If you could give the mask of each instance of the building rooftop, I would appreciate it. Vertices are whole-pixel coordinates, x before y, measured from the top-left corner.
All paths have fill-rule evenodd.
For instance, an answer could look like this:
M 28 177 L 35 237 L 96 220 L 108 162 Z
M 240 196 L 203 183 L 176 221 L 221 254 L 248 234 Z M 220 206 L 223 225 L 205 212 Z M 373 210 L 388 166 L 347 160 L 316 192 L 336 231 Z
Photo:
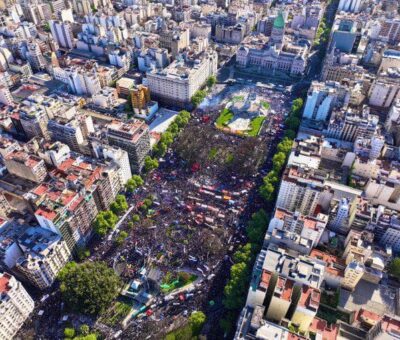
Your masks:
M 2 273 L 0 277 L 0 293 L 5 293 L 9 291 L 10 289 L 9 282 L 12 276 L 10 274 L 6 273 Z
M 12 160 L 19 163 L 23 164 L 28 167 L 30 168 L 34 168 L 36 166 L 41 162 L 44 162 L 38 157 L 30 154 L 23 150 L 14 150 L 12 151 L 6 155 L 5 159 L 8 160 Z
M 138 142 L 138 141 L 142 135 L 148 128 L 147 123 L 137 119 L 133 119 L 127 123 L 118 120 L 114 120 L 107 126 L 108 130 L 107 131 L 110 136 L 116 137 L 130 141 L 134 143 Z
M 274 246 L 270 246 L 266 254 L 263 266 L 263 269 L 272 272 L 276 272 L 282 276 L 289 278 L 299 283 L 309 285 L 315 288 L 319 288 L 322 282 L 324 271 L 324 265 L 321 261 L 304 256 L 294 256 L 287 254 L 285 250 Z

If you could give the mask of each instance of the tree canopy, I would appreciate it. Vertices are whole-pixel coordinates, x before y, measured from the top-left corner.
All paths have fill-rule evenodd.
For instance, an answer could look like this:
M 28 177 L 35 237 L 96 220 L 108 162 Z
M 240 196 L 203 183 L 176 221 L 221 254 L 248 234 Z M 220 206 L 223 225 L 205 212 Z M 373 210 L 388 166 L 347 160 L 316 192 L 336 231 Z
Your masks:
M 149 156 L 146 156 L 145 159 L 144 164 L 144 168 L 145 172 L 150 172 L 155 169 L 158 168 L 159 164 L 157 160 Z
M 128 233 L 124 231 L 121 231 L 118 235 L 115 240 L 115 243 L 118 245 L 122 245 L 125 240 L 128 236 Z
M 110 209 L 113 213 L 117 215 L 121 214 L 127 210 L 128 208 L 128 204 L 124 195 L 119 194 L 118 196 L 117 194 L 115 201 L 110 205 Z
M 196 107 L 203 101 L 207 94 L 207 92 L 203 90 L 197 90 L 193 96 L 192 95 L 191 101 L 193 105 L 194 106 Z
M 113 300 L 117 297 L 121 283 L 119 278 L 112 269 L 108 268 L 104 262 L 87 262 L 80 264 L 73 262 L 69 262 L 59 273 L 58 278 L 60 281 L 60 289 L 62 294 L 62 298 L 65 303 L 71 310 L 85 314 L 96 315 L 103 312 L 107 309 Z
M 217 78 L 213 75 L 211 75 L 207 80 L 207 85 L 209 88 L 213 87 L 216 83 L 217 82 Z
M 189 323 L 191 327 L 192 331 L 192 335 L 197 336 L 195 335 L 199 335 L 204 324 L 206 320 L 206 316 L 203 312 L 199 311 L 196 311 L 192 313 L 189 318 Z
M 134 175 L 127 181 L 126 186 L 126 190 L 131 193 L 139 187 L 143 185 L 145 183 L 140 175 Z
M 400 279 L 400 259 L 398 256 L 391 261 L 387 267 L 389 273 L 394 276 Z
M 106 235 L 109 231 L 113 229 L 118 220 L 118 217 L 110 210 L 105 210 L 107 211 L 102 211 L 98 213 L 94 222 L 94 230 L 96 234 L 102 237 Z

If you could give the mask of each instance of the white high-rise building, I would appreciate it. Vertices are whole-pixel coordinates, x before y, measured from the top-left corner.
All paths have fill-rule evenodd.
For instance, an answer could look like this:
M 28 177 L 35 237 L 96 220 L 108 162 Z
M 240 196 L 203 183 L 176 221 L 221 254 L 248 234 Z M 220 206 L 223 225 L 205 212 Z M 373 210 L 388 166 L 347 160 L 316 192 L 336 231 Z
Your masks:
M 94 154 L 97 158 L 107 160 L 111 160 L 118 165 L 119 169 L 119 174 L 121 185 L 121 187 L 125 185 L 128 180 L 132 177 L 132 174 L 129 160 L 128 153 L 120 148 L 113 146 L 107 145 L 97 141 L 92 141 L 91 143 L 93 150 Z
M 0 273 L 0 338 L 5 340 L 12 339 L 22 325 L 34 309 L 34 302 L 20 282 L 15 279 L 12 275 L 5 273 Z
M 360 12 L 361 9 L 363 4 L 363 0 L 340 0 L 338 8 L 338 11 L 340 11 L 356 13 Z
M 330 223 L 330 227 L 335 230 L 348 229 L 348 223 L 350 212 L 350 203 L 348 199 L 346 198 L 342 198 L 339 202 L 333 217 Z
M 317 82 L 313 82 L 308 93 L 303 116 L 304 118 L 316 120 L 321 121 L 325 121 L 328 117 L 335 106 L 339 104 L 342 106 L 348 103 L 350 96 L 347 89 L 336 82 L 327 82 L 323 83 Z
M 63 82 L 69 85 L 69 87 L 74 94 L 83 95 L 88 95 L 93 96 L 101 91 L 101 87 L 100 80 L 98 74 L 94 69 L 90 70 L 85 70 L 84 68 L 74 67 L 64 69 L 57 67 L 53 69 L 54 74 L 54 78 Z
M 309 170 L 294 166 L 290 168 L 286 169 L 284 175 L 283 175 L 281 184 L 277 199 L 276 207 L 282 208 L 293 212 L 298 210 L 301 214 L 314 216 L 317 207 L 324 191 L 324 184 L 323 180 L 317 180 L 310 178 L 303 174 L 308 172 Z
M 50 27 L 50 29 L 53 37 L 57 42 L 60 47 L 68 49 L 73 49 L 75 44 L 72 32 L 71 24 L 68 22 L 63 22 L 52 20 L 49 21 Z

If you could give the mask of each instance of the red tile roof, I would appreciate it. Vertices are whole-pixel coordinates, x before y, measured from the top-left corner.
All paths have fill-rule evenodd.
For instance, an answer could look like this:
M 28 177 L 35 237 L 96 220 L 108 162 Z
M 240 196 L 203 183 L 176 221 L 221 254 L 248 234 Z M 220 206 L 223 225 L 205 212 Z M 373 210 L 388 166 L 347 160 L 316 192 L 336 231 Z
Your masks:
M 11 276 L 9 274 L 5 273 L 4 272 L 0 278 L 0 293 L 7 292 L 10 290 L 9 283 Z

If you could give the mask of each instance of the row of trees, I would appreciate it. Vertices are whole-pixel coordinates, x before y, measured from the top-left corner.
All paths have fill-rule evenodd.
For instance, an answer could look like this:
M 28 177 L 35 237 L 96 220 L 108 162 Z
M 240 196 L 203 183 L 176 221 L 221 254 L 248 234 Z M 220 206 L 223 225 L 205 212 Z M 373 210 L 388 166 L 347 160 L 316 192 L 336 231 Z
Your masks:
M 109 231 L 114 229 L 115 226 L 118 221 L 118 215 L 124 213 L 128 208 L 128 204 L 124 195 L 117 195 L 115 200 L 110 206 L 110 210 L 102 211 L 98 213 L 94 222 L 94 229 L 95 233 L 101 237 L 104 237 Z
M 247 226 L 246 231 L 248 242 L 246 245 L 242 246 L 234 253 L 233 258 L 234 263 L 231 268 L 230 274 L 230 278 L 224 289 L 224 297 L 223 302 L 227 311 L 221 320 L 220 325 L 224 331 L 229 333 L 234 325 L 238 313 L 244 304 L 246 299 L 249 282 L 254 261 L 261 248 L 270 218 L 265 210 L 261 209 L 253 214 Z M 263 183 L 259 189 L 260 195 L 268 202 L 273 202 L 275 198 L 275 192 L 280 180 L 280 175 L 285 165 L 287 158 L 291 151 L 292 145 L 298 128 L 300 124 L 301 113 L 303 105 L 303 100 L 299 98 L 293 101 L 289 117 L 285 120 L 286 129 L 284 138 L 277 146 L 277 151 L 272 160 L 272 169 L 263 179 Z
M 190 112 L 183 110 L 178 113 L 175 119 L 170 125 L 166 131 L 162 134 L 158 143 L 154 146 L 153 150 L 154 158 L 150 156 L 146 156 L 144 163 L 144 168 L 145 172 L 150 172 L 155 169 L 158 168 L 159 164 L 156 158 L 164 156 L 168 148 L 173 142 L 175 138 L 179 133 L 188 123 L 190 119 Z
M 212 75 L 207 79 L 206 84 L 207 88 L 196 91 L 194 95 L 192 96 L 191 101 L 192 105 L 195 107 L 197 107 L 204 99 L 207 95 L 208 91 L 214 86 L 217 81 L 216 77 L 213 75 Z
M 224 288 L 224 295 L 223 304 L 228 311 L 220 322 L 221 326 L 225 332 L 230 332 L 234 324 L 238 312 L 244 304 L 247 296 L 247 292 L 253 264 L 257 255 L 260 250 L 269 221 L 269 215 L 262 209 L 253 214 L 251 219 L 247 225 L 246 232 L 249 242 L 241 247 L 234 253 L 232 258 L 234 263 L 231 268 L 230 273 L 230 278 Z
M 304 103 L 302 98 L 298 98 L 293 101 L 289 116 L 285 121 L 286 130 L 284 139 L 277 145 L 277 153 L 273 156 L 272 163 L 272 169 L 263 179 L 263 183 L 259 189 L 259 193 L 264 200 L 268 202 L 273 202 L 275 198 L 276 190 L 279 184 L 280 178 L 280 174 L 284 167 L 287 159 L 291 151 L 292 145 L 301 121 L 300 121 L 302 109 Z
M 290 139 L 294 139 L 296 136 L 297 131 L 300 125 L 301 121 L 302 107 L 303 109 L 304 102 L 302 98 L 298 98 L 293 101 L 291 109 L 288 117 L 285 121 L 285 137 L 289 138 Z
M 267 202 L 273 202 L 275 197 L 276 190 L 279 184 L 280 174 L 286 162 L 286 160 L 291 151 L 293 140 L 286 137 L 277 145 L 277 152 L 274 156 L 272 160 L 272 169 L 263 179 L 263 183 L 259 189 L 260 196 Z

